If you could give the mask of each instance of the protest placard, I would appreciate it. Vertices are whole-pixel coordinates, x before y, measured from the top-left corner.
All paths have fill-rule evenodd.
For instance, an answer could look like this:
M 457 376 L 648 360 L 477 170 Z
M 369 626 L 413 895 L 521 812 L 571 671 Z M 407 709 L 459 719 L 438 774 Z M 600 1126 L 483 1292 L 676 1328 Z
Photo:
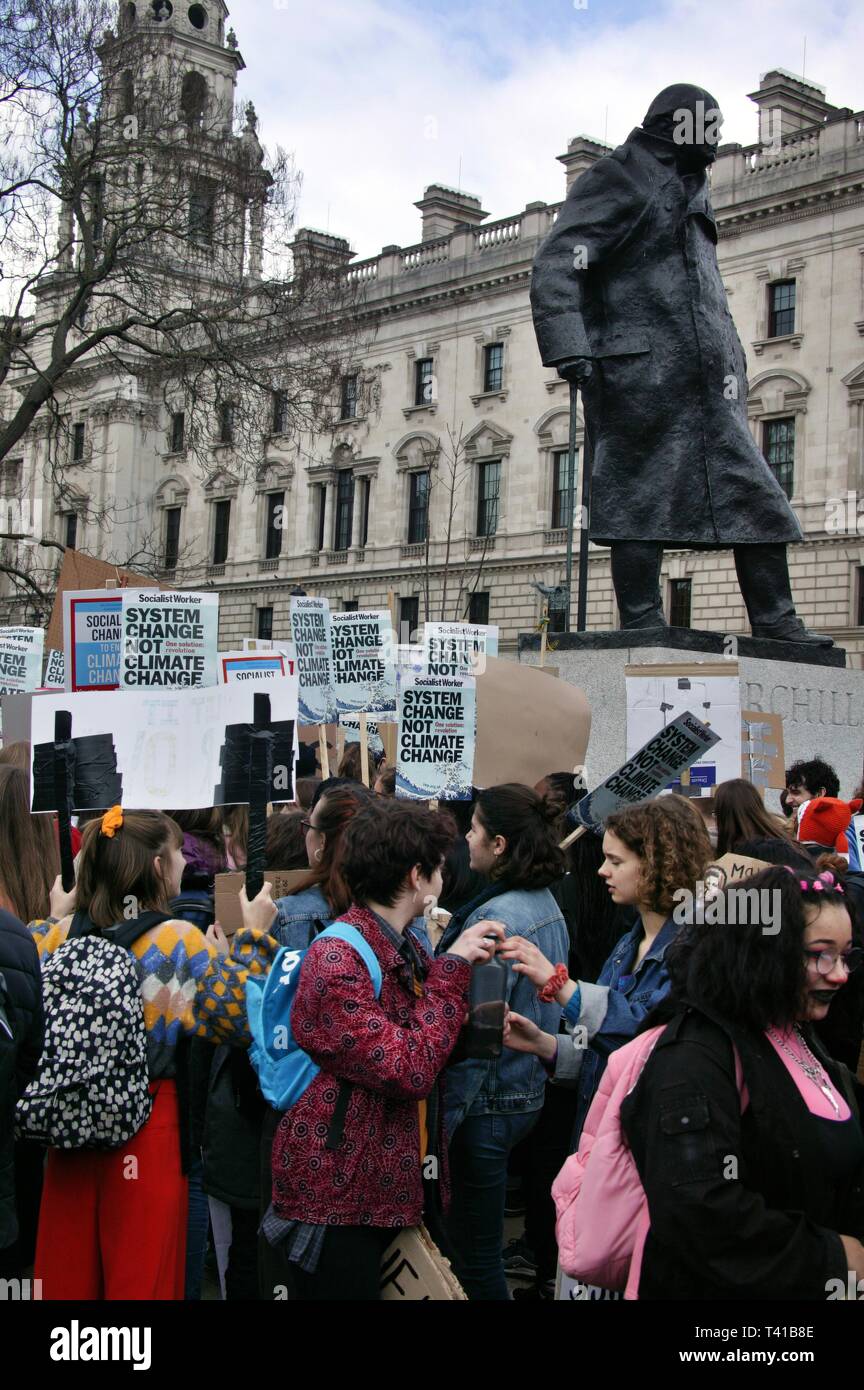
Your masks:
M 338 714 L 350 715 L 365 711 L 379 718 L 388 713 L 395 719 L 397 693 L 393 635 L 390 613 L 386 610 L 356 610 L 331 613 L 331 642 L 333 683 Z
M 732 852 L 728 852 L 706 868 L 702 876 L 707 890 L 714 892 L 724 890 L 727 886 L 740 882 L 771 866 L 770 862 Z
M 720 782 L 741 776 L 740 694 L 737 662 L 725 660 L 721 662 L 666 663 L 651 665 L 630 665 L 625 668 L 627 708 L 627 736 L 626 751 L 628 758 L 650 738 L 686 710 L 698 711 L 699 718 L 717 733 L 718 738 L 707 757 L 694 763 L 680 782 L 673 778 L 672 788 L 688 795 L 709 796 Z
M 127 589 L 122 592 L 120 685 L 125 688 L 171 687 L 207 687 L 217 684 L 218 593 Z
M 280 652 L 258 653 L 245 652 L 219 652 L 218 657 L 218 671 L 220 684 L 231 681 L 253 681 L 286 675 L 286 659 Z
M 51 618 L 46 633 L 46 648 L 59 649 L 64 646 L 64 598 L 67 592 L 81 592 L 93 590 L 104 592 L 107 586 L 116 591 L 128 586 L 158 590 L 161 586 L 154 579 L 85 554 L 81 551 L 66 548 L 56 588 Z
M 477 679 L 477 735 L 474 775 L 475 786 L 483 788 L 504 782 L 521 782 L 531 786 L 553 771 L 569 771 L 585 763 L 591 725 L 591 715 L 585 691 L 562 680 L 550 679 L 549 675 L 536 667 L 492 656 L 486 658 L 486 669 Z
M 31 700 L 29 737 L 33 745 L 33 811 L 52 810 L 53 784 L 43 780 L 52 764 L 55 712 L 66 709 L 72 715 L 72 739 L 76 749 L 74 810 L 104 809 L 118 802 L 136 808 L 192 810 L 204 806 L 243 803 L 247 800 L 250 734 L 256 693 L 264 692 L 270 697 L 271 717 L 277 737 L 269 799 L 275 802 L 293 800 L 294 732 L 297 708 L 297 678 L 286 675 L 248 684 L 232 683 L 197 689 L 174 687 L 158 690 L 41 694 Z
M 496 625 L 476 625 L 464 623 L 426 622 L 424 626 L 423 643 L 424 661 L 428 675 L 477 676 L 485 670 L 486 656 L 498 656 L 498 640 L 499 630 Z
M 468 800 L 472 794 L 476 725 L 476 687 L 473 678 L 417 676 L 402 681 L 399 696 L 398 744 L 396 794 L 414 799 Z
M 239 894 L 246 880 L 244 871 L 234 871 L 215 875 L 214 905 L 216 918 L 226 935 L 232 935 L 243 926 Z M 271 884 L 273 901 L 292 892 L 309 878 L 309 870 L 274 870 L 267 868 L 264 875 L 265 880 Z
M 453 1273 L 449 1262 L 434 1243 L 423 1225 L 398 1230 L 383 1255 L 380 1275 L 381 1301 L 467 1301 L 467 1296 Z
M 299 720 L 301 724 L 317 725 L 331 723 L 336 719 L 336 706 L 333 685 L 329 602 L 325 597 L 291 596 L 290 609 L 292 635 L 296 651 L 299 680 Z
M 716 744 L 720 736 L 689 711 L 685 711 L 654 736 L 596 789 L 577 803 L 569 814 L 581 827 L 599 830 L 608 816 L 622 806 L 651 798 L 679 778 L 681 773 Z
M 783 790 L 786 784 L 785 769 L 785 758 L 782 715 L 751 710 L 741 710 L 742 755 L 740 775 L 759 787 Z
M 65 660 L 63 651 L 52 650 L 48 651 L 42 683 L 42 688 L 49 690 L 65 690 Z
M 345 731 L 345 744 L 360 742 L 360 719 L 349 716 L 339 715 L 339 727 Z M 380 755 L 384 753 L 384 746 L 380 726 L 373 720 L 367 720 L 367 737 L 369 750 L 374 755 Z
M 33 691 L 39 688 L 41 681 L 44 635 L 43 628 L 23 627 L 0 627 L 0 694 L 6 694 Z
M 71 692 L 98 690 L 113 691 L 119 687 L 120 667 L 122 591 L 98 589 L 81 591 L 67 590 L 63 595 L 63 640 L 66 687 Z

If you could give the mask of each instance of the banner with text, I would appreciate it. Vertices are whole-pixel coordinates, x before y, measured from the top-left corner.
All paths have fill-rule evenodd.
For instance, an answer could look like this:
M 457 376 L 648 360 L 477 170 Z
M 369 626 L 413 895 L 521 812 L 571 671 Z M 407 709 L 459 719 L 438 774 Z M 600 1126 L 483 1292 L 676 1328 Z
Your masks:
M 63 593 L 63 631 L 66 689 L 72 692 L 118 689 L 120 668 L 122 590 L 68 590 Z
M 299 722 L 306 725 L 332 723 L 336 718 L 336 707 L 333 686 L 329 603 L 326 598 L 309 596 L 292 596 L 290 603 L 292 635 L 296 651 L 299 680 Z
M 53 758 L 54 716 L 59 709 L 71 712 L 72 740 L 76 750 L 73 804 L 75 810 L 105 809 L 117 802 L 140 809 L 161 809 L 167 806 L 181 810 L 246 802 L 249 772 L 248 742 L 256 692 L 268 694 L 275 741 L 271 801 L 292 800 L 294 741 L 297 701 L 296 679 L 276 676 L 264 681 L 215 685 L 206 689 L 120 690 L 107 697 L 102 692 L 42 694 L 31 702 L 30 737 L 33 748 L 32 810 L 40 811 L 54 808 Z
M 425 622 L 423 639 L 424 659 L 428 673 L 432 675 L 463 676 L 476 676 L 484 673 L 486 656 L 497 657 L 499 628 L 495 625 L 478 625 L 463 623 Z
M 356 610 L 331 613 L 332 668 L 335 696 L 338 713 L 350 715 L 365 711 L 379 718 L 389 716 L 395 720 L 396 708 L 396 673 L 391 615 L 388 610 Z
M 414 799 L 469 800 L 472 794 L 476 725 L 476 684 L 473 678 L 417 676 L 402 681 L 399 697 L 398 744 L 396 790 L 398 795 Z
M 39 688 L 41 682 L 44 636 L 44 629 L 18 626 L 0 628 L 0 693 L 31 692 Z
M 720 735 L 687 710 L 654 736 L 596 789 L 577 803 L 569 813 L 573 821 L 592 829 L 600 829 L 607 817 L 622 806 L 651 798 L 679 778 L 680 774 L 719 742 Z
M 49 650 L 47 656 L 42 684 L 43 689 L 61 690 L 65 689 L 65 667 L 64 652 L 55 650 Z
M 174 686 L 206 687 L 217 684 L 218 594 L 175 591 L 152 591 L 134 589 L 123 591 L 121 621 L 121 664 L 120 683 L 125 689 Z
M 218 653 L 218 670 L 220 683 L 227 683 L 233 681 L 256 681 L 286 674 L 287 666 L 285 657 L 281 653 L 222 652 Z

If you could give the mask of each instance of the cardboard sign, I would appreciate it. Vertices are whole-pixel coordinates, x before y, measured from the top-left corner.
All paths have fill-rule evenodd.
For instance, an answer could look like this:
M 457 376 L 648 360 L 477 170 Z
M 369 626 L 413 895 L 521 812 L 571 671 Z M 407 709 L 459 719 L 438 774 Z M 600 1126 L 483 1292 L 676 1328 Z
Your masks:
M 0 627 L 0 694 L 25 693 L 37 690 L 41 683 L 44 634 L 43 628 L 23 627 Z
M 486 656 L 498 656 L 499 627 L 492 625 L 475 625 L 464 623 L 426 622 L 424 626 L 423 645 L 423 657 L 427 672 L 431 675 L 464 676 L 477 676 L 485 670 Z
M 67 691 L 74 692 L 97 690 L 115 690 L 119 687 L 120 670 L 122 593 L 118 590 L 97 589 L 81 591 L 68 590 L 62 595 L 64 664 Z
M 449 1263 L 435 1245 L 425 1228 L 421 1226 L 397 1231 L 395 1238 L 385 1250 L 381 1267 L 381 1301 L 466 1301 L 467 1297 L 453 1273 Z
M 711 727 L 719 736 L 708 757 L 695 762 L 680 783 L 674 778 L 670 788 L 686 795 L 710 796 L 721 782 L 740 776 L 740 699 L 737 661 L 724 661 L 712 663 L 675 663 L 625 667 L 627 702 L 627 756 L 631 757 L 649 739 L 686 710 L 694 711 L 702 722 Z
M 476 725 L 476 688 L 473 679 L 421 676 L 408 678 L 400 684 L 396 789 L 397 795 L 414 799 L 469 800 L 472 794 Z
M 220 684 L 235 681 L 248 682 L 286 675 L 286 659 L 280 652 L 255 654 L 250 652 L 223 652 L 218 654 L 218 672 Z
M 785 759 L 782 718 L 779 714 L 766 714 L 758 711 L 741 710 L 741 776 L 759 787 L 767 787 L 781 790 L 785 789 Z
M 477 737 L 474 774 L 475 786 L 481 788 L 504 782 L 520 782 L 531 786 L 553 771 L 570 771 L 585 764 L 591 725 L 591 711 L 584 691 L 560 679 L 555 680 L 539 668 L 487 655 L 485 671 L 477 677 Z
M 64 646 L 64 595 L 69 591 L 104 590 L 109 583 L 116 590 L 130 585 L 157 590 L 160 586 L 154 579 L 67 548 L 65 552 L 59 576 L 51 618 L 46 633 L 46 647 L 58 649 Z
M 47 653 L 47 659 L 42 684 L 43 689 L 49 689 L 61 690 L 65 689 L 65 660 L 63 651 L 52 650 Z
M 721 891 L 728 886 L 750 877 L 772 866 L 769 862 L 730 852 L 708 866 L 704 872 L 703 877 L 706 887 L 716 891 Z
M 46 783 L 45 750 L 53 748 L 55 712 L 64 708 L 72 715 L 72 737 L 77 752 L 73 810 L 103 810 L 118 802 L 134 808 L 191 810 L 206 806 L 245 803 L 248 799 L 248 740 L 256 692 L 269 694 L 273 725 L 278 738 L 269 799 L 276 802 L 293 800 L 294 732 L 297 708 L 297 679 L 288 675 L 246 685 L 234 683 L 201 689 L 139 690 L 38 695 L 31 700 L 29 737 L 32 744 L 31 805 L 34 812 L 52 810 L 53 782 Z
M 338 714 L 352 715 L 364 711 L 379 716 L 389 712 L 395 719 L 397 690 L 392 622 L 389 610 L 356 610 L 331 613 L 331 639 L 333 683 Z
M 219 601 L 217 593 L 126 589 L 122 593 L 120 683 L 123 688 L 208 687 L 217 684 L 218 607 Z
M 215 875 L 215 916 L 226 935 L 232 935 L 243 926 L 239 893 L 245 882 L 245 871 L 235 871 Z M 265 881 L 271 883 L 274 901 L 293 892 L 309 875 L 309 869 L 291 870 L 276 870 L 266 869 L 264 873 Z
M 587 828 L 599 830 L 609 815 L 623 806 L 651 798 L 675 780 L 719 741 L 719 734 L 688 711 L 680 715 L 652 738 L 594 791 L 577 803 L 572 810 L 572 816 Z
M 306 596 L 292 596 L 290 606 L 293 641 L 296 649 L 299 678 L 299 720 L 301 724 L 319 725 L 333 722 L 337 716 L 333 684 L 329 601 L 325 598 Z

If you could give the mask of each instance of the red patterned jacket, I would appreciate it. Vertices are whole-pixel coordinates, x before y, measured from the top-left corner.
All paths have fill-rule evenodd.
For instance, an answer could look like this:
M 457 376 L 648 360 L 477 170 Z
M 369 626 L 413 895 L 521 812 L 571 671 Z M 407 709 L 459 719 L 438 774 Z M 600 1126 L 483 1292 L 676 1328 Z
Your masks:
M 443 955 L 431 962 L 421 996 L 414 993 L 411 970 L 369 912 L 354 906 L 339 919 L 356 925 L 377 955 L 383 974 L 380 1000 L 376 1000 L 368 970 L 354 949 L 336 938 L 313 942 L 304 960 L 292 1008 L 291 1026 L 294 1037 L 322 1069 L 297 1103 L 281 1119 L 274 1138 L 272 1154 L 273 1202 L 278 1216 L 316 1224 L 409 1226 L 420 1222 L 423 1203 L 418 1102 L 428 1096 L 454 1046 L 466 1013 L 471 967 L 458 956 Z M 332 1150 L 325 1145 L 342 1080 L 352 1083 L 341 1142 Z M 437 1139 L 442 1200 L 448 1197 L 446 1141 L 440 1130 Z

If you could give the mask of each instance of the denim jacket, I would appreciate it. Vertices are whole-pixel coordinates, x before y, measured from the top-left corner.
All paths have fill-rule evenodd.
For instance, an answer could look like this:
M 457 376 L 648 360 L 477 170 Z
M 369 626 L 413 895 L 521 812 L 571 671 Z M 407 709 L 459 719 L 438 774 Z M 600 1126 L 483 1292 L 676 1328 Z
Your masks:
M 596 984 L 580 982 L 564 1009 L 564 1022 L 568 1036 L 560 1036 L 554 1074 L 554 1082 L 578 1086 L 578 1099 L 573 1140 L 576 1147 L 585 1120 L 610 1054 L 635 1036 L 644 1018 L 668 994 L 670 982 L 664 954 L 680 928 L 670 919 L 665 922 L 649 950 L 633 972 L 632 965 L 644 934 L 641 919 L 619 940 L 603 967 Z
M 315 885 L 276 900 L 278 915 L 270 932 L 282 945 L 296 949 L 306 949 L 318 932 L 332 923 L 334 916 L 320 887 Z
M 468 1059 L 455 1063 L 445 1072 L 444 1095 L 446 1127 L 450 1135 L 467 1115 L 529 1112 L 541 1109 L 548 1074 L 541 1060 L 532 1054 L 518 1052 L 505 1047 L 497 1060 Z M 467 917 L 463 929 L 483 920 L 495 920 L 504 923 L 507 936 L 519 935 L 531 940 L 552 963 L 566 962 L 568 953 L 568 934 L 562 915 L 549 889 L 507 891 L 485 902 Z M 523 975 L 517 974 L 508 966 L 507 1001 L 512 1010 L 536 1022 L 542 1030 L 557 1033 L 561 1017 L 561 1007 L 556 1003 L 540 1004 L 536 987 Z
M 318 933 L 336 920 L 321 890 L 316 884 L 299 892 L 275 900 L 278 913 L 270 933 L 281 945 L 296 949 L 306 949 Z M 415 938 L 419 940 L 428 954 L 433 955 L 424 919 L 421 915 L 412 922 L 410 930 Z

